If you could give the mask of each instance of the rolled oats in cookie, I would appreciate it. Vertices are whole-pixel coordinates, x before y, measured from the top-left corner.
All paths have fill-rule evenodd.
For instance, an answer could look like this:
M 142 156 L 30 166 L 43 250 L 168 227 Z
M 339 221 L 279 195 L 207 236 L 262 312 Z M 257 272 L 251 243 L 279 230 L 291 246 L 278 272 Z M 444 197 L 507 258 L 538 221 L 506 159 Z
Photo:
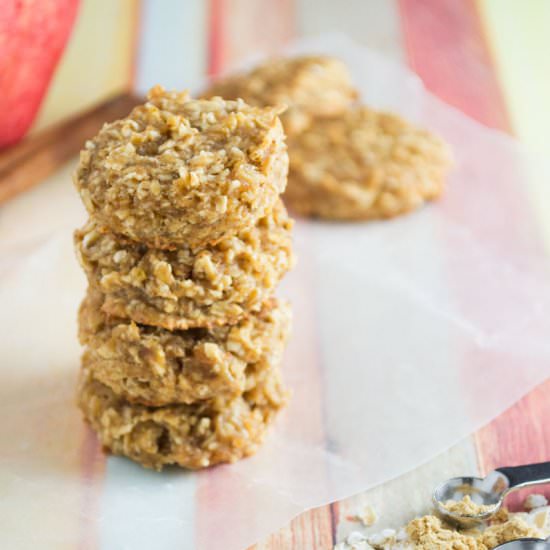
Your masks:
M 345 110 L 355 100 L 357 93 L 352 84 L 350 75 L 346 67 L 340 60 L 325 56 L 300 56 L 302 57 L 273 59 L 266 62 L 253 69 L 248 73 L 231 76 L 214 83 L 212 87 L 203 94 L 207 97 L 218 96 L 228 99 L 242 98 L 251 105 L 264 106 L 285 104 L 288 109 L 280 116 L 288 136 L 301 131 L 310 123 L 312 118 L 335 115 Z
M 104 448 L 115 454 L 126 456 L 146 467 L 160 470 L 164 465 L 177 464 L 185 468 L 198 469 L 224 462 L 232 462 L 255 453 L 277 411 L 285 404 L 286 394 L 279 380 L 278 372 L 273 372 L 251 391 L 229 401 L 218 398 L 213 400 L 191 405 L 173 405 L 162 407 L 153 407 L 131 404 L 115 394 L 111 389 L 95 380 L 85 368 L 82 373 L 78 396 L 79 404 L 85 417 L 97 434 Z
M 135 108 L 126 118 L 105 125 L 96 137 L 86 143 L 74 179 L 77 188 L 87 209 L 100 225 L 148 246 L 160 248 L 175 248 L 183 244 L 194 247 L 216 242 L 253 224 L 273 207 L 286 184 L 288 164 L 284 133 L 275 108 L 248 107 L 242 100 L 226 101 L 219 98 L 208 100 L 192 100 L 187 93 L 168 92 L 158 86 L 149 91 L 147 103 Z
M 127 319 L 111 317 L 101 311 L 102 294 L 91 289 L 81 306 L 79 316 L 79 336 L 82 344 L 86 346 L 82 363 L 94 378 L 128 401 L 151 406 L 159 406 L 175 403 L 191 403 L 216 397 L 231 398 L 251 390 L 279 366 L 290 325 L 290 311 L 288 305 L 273 298 L 266 302 L 260 312 L 255 313 L 233 325 L 226 325 L 210 329 L 192 329 L 184 331 L 171 331 L 161 328 L 137 324 Z
M 174 250 L 150 248 L 102 230 L 92 219 L 75 236 L 77 253 L 91 285 L 100 289 L 105 296 L 103 308 L 107 313 L 121 317 L 127 317 L 139 323 L 154 325 L 172 330 L 212 326 L 236 322 L 249 313 L 259 311 L 282 277 L 293 265 L 291 234 L 292 224 L 281 201 L 277 201 L 273 210 L 251 227 L 243 229 L 235 235 L 226 237 L 216 244 L 195 248 L 183 245 Z
M 443 191 L 446 175 L 451 163 L 450 149 L 443 141 L 425 130 L 416 127 L 397 116 L 389 113 L 378 112 L 364 106 L 352 108 L 340 116 L 315 120 L 313 124 L 301 134 L 289 139 L 289 152 L 291 159 L 288 187 L 284 195 L 285 202 L 292 210 L 302 215 L 338 220 L 364 220 L 388 218 L 411 211 L 438 197 Z

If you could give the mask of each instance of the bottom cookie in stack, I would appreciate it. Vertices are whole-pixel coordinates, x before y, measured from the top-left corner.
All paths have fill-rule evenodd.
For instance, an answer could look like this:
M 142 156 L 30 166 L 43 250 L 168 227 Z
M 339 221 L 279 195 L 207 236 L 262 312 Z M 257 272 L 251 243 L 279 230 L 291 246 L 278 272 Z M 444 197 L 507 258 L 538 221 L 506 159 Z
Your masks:
M 276 413 L 285 404 L 286 394 L 279 380 L 279 372 L 275 369 L 255 387 L 238 397 L 229 400 L 217 399 L 188 405 L 178 404 L 159 407 L 149 407 L 130 403 L 114 393 L 110 388 L 96 380 L 84 368 L 78 395 L 79 404 L 88 422 L 97 433 L 104 448 L 112 453 L 126 456 L 147 467 L 159 470 L 166 465 L 175 464 L 192 469 L 204 468 L 221 462 L 232 462 L 255 453 Z
M 287 305 L 273 298 L 264 304 L 262 310 L 232 326 L 174 331 L 138 324 L 126 319 L 111 317 L 101 311 L 104 295 L 90 288 L 79 314 L 80 340 L 86 345 L 79 394 L 79 402 L 86 418 L 98 434 L 104 447 L 116 454 L 126 455 L 148 467 L 159 469 L 168 464 L 177 464 L 189 468 L 202 468 L 221 462 L 231 462 L 255 452 L 275 414 L 285 404 L 286 394 L 281 384 L 278 369 L 290 324 L 290 312 Z

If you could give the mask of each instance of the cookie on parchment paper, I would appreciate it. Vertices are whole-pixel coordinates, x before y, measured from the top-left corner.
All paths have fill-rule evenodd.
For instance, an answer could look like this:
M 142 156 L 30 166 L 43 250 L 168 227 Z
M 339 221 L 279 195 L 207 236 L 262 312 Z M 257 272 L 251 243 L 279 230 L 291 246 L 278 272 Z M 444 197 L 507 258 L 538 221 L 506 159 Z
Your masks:
M 451 164 L 450 150 L 443 141 L 429 132 L 413 125 L 394 114 L 379 112 L 364 106 L 357 106 L 336 117 L 317 119 L 302 133 L 289 139 L 289 152 L 291 160 L 288 186 L 283 198 L 292 211 L 302 215 L 337 220 L 365 220 L 389 218 L 417 209 L 426 202 L 438 198 L 444 189 L 446 175 Z
M 176 464 L 193 470 L 224 462 L 233 462 L 256 452 L 276 414 L 285 403 L 286 393 L 280 384 L 278 371 L 273 371 L 256 387 L 243 395 L 228 401 L 220 399 L 189 405 L 173 405 L 162 407 L 153 407 L 131 404 L 115 394 L 111 389 L 95 380 L 85 368 L 82 372 L 78 395 L 79 405 L 86 419 L 97 433 L 104 448 L 114 454 L 126 456 L 146 467 L 161 470 L 165 465 Z

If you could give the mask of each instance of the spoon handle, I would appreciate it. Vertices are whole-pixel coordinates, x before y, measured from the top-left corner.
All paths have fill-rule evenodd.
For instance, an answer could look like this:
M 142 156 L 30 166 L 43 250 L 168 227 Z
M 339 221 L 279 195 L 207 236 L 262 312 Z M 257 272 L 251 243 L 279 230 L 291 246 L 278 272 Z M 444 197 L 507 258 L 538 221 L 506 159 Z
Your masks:
M 496 471 L 502 474 L 508 479 L 509 483 L 506 493 L 510 491 L 529 486 L 547 483 L 550 483 L 550 462 L 539 463 L 512 467 L 505 467 L 496 469 Z

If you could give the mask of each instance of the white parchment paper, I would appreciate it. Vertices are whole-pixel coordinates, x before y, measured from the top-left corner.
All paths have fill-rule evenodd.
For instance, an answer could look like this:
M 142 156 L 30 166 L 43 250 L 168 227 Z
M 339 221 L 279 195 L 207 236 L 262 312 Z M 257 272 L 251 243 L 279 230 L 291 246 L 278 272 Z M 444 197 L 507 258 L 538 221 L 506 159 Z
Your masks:
M 413 73 L 339 37 L 327 37 L 297 45 L 293 50 L 334 54 L 347 62 L 366 102 L 377 107 L 396 111 L 441 134 L 454 148 L 456 164 L 444 199 L 413 214 L 385 223 L 333 224 L 299 221 L 294 239 L 300 264 L 282 285 L 281 294 L 293 301 L 295 324 L 284 367 L 286 378 L 295 395 L 260 454 L 243 462 L 198 473 L 169 470 L 161 474 L 147 471 L 122 458 L 103 458 L 92 433 L 84 428 L 73 398 L 79 351 L 76 339 L 76 310 L 86 284 L 73 256 L 70 231 L 84 216 L 65 169 L 37 199 L 8 207 L 0 220 L 0 231 L 11 238 L 1 243 L 0 284 L 0 532 L 7 548 L 98 548 L 106 549 L 243 548 L 281 526 L 301 511 L 363 490 L 418 466 L 483 425 L 548 376 L 550 369 L 550 266 L 548 252 L 528 190 L 549 175 L 542 165 L 533 163 L 514 140 L 478 125 L 428 94 Z

